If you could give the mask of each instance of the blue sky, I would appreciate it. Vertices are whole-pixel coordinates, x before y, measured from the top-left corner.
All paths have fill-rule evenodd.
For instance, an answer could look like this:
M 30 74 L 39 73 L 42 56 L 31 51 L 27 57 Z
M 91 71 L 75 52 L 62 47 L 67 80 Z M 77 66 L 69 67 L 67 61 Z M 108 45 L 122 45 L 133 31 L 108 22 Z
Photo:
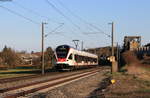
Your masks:
M 19 51 L 24 50 L 29 52 L 33 50 L 34 51 L 41 51 L 41 22 L 43 21 L 49 23 L 45 27 L 45 34 L 47 34 L 56 28 L 60 25 L 61 22 L 65 24 L 55 32 L 48 35 L 45 39 L 45 47 L 52 46 L 50 47 L 54 48 L 59 45 L 64 44 L 68 44 L 74 47 L 73 39 L 77 39 L 80 40 L 79 45 L 81 45 L 81 41 L 85 42 L 84 43 L 84 48 L 90 48 L 101 47 L 110 45 L 110 38 L 103 34 L 102 31 L 105 33 L 110 34 L 111 30 L 111 26 L 107 23 L 114 21 L 115 25 L 115 41 L 122 45 L 124 36 L 137 35 L 142 36 L 142 44 L 145 44 L 149 42 L 150 22 L 150 0 L 49 0 L 51 3 L 65 15 L 65 17 L 58 12 L 44 0 L 12 0 L 12 2 L 0 2 L 0 5 L 16 12 L 27 18 L 28 18 L 38 23 L 39 24 L 35 24 L 25 19 L 7 11 L 7 10 L 0 7 L 0 50 L 6 45 L 14 49 Z M 102 30 L 101 31 L 94 28 L 77 18 L 78 17 L 78 16 L 88 23 L 92 24 Z M 65 6 L 74 13 L 77 17 L 75 17 L 63 7 Z M 31 10 L 39 14 L 38 15 L 30 11 L 27 10 Z M 59 2 L 62 2 L 64 6 L 61 5 Z M 50 20 L 46 19 L 47 16 Z M 25 7 L 26 9 L 22 8 Z

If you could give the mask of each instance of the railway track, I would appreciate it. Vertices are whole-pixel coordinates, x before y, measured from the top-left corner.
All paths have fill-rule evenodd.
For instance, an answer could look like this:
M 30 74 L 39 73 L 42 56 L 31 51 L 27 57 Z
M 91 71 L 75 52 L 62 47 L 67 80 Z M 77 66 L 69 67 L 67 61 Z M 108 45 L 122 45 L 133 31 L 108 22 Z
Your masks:
M 2 89 L 0 91 L 0 97 L 5 98 L 14 98 L 27 95 L 31 93 L 38 92 L 45 92 L 56 87 L 69 83 L 73 81 L 75 81 L 79 79 L 87 77 L 95 74 L 99 72 L 98 71 L 102 70 L 104 68 L 100 68 L 96 69 L 93 69 L 91 70 L 78 73 L 70 74 L 71 75 L 62 76 L 51 79 L 46 80 L 32 83 L 28 84 L 21 85 L 19 86 L 13 87 Z
M 18 81 L 24 79 L 35 78 L 39 76 L 42 76 L 40 75 L 31 75 L 27 76 L 23 76 L 19 77 L 8 78 L 0 79 L 0 83 L 5 83 L 14 81 Z
M 45 73 L 45 75 L 38 74 L 32 75 L 22 76 L 9 78 L 0 79 L 0 84 L 12 82 L 23 80 L 35 78 L 45 77 L 53 75 L 56 75 L 61 73 L 63 72 L 47 72 L 49 73 Z M 65 73 L 64 71 L 63 73 Z
M 0 79 L 0 83 L 6 83 L 18 81 L 28 79 L 36 78 L 39 77 L 37 78 L 47 76 L 55 74 L 59 74 L 59 72 L 48 72 L 50 73 L 46 73 L 45 75 L 38 74 L 32 75 L 22 76 L 18 77 L 8 78 Z

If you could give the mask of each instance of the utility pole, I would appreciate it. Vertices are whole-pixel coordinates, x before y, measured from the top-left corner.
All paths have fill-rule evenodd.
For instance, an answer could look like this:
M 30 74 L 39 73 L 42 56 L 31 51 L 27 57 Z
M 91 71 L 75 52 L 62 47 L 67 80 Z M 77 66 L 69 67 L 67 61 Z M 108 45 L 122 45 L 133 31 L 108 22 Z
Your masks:
M 111 34 L 111 43 L 112 47 L 111 52 L 112 56 L 114 56 L 114 23 L 113 22 L 108 24 L 112 25 Z
M 44 36 L 45 38 L 44 33 L 44 25 L 48 23 L 46 23 L 42 22 L 42 75 L 44 75 L 45 71 L 44 73 L 45 68 L 44 63 Z
M 112 22 L 113 23 L 108 23 L 112 26 L 111 33 L 111 38 L 112 42 L 111 40 L 112 44 L 112 48 L 111 52 L 112 54 L 111 59 L 112 65 L 111 72 L 114 73 L 112 72 L 117 72 L 118 70 L 118 65 L 116 61 L 115 62 L 114 49 L 114 23 Z
M 112 21 L 112 56 L 114 56 L 114 23 Z
M 118 44 L 117 42 L 116 51 L 116 59 L 119 63 L 119 49 Z
M 117 57 L 118 67 L 120 64 L 120 47 L 117 42 Z
M 83 50 L 83 40 L 81 43 L 81 50 Z
M 74 42 L 76 49 L 78 48 L 78 44 L 79 40 L 71 40 Z

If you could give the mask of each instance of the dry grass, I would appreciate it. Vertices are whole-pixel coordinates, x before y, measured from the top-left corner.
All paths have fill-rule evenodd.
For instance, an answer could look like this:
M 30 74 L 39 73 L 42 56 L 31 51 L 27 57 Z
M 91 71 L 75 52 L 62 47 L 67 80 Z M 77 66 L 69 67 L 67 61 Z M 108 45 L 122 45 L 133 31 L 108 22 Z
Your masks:
M 104 92 L 105 97 L 108 98 L 150 98 L 150 67 L 146 67 L 149 66 L 150 66 L 150 65 L 146 65 L 141 63 L 141 61 L 137 59 L 136 54 L 135 56 L 134 52 L 128 51 L 124 53 L 123 54 L 123 59 L 125 60 L 126 64 L 125 69 L 127 69 L 127 73 L 123 74 L 125 73 L 113 75 L 113 77 L 116 81 L 116 82 L 108 87 L 106 92 Z
M 131 74 L 143 79 L 148 80 L 150 80 L 150 71 L 146 69 L 150 69 L 150 65 L 146 65 L 141 63 L 140 59 L 139 61 L 138 59 L 134 53 L 135 52 L 130 51 L 126 51 L 128 52 L 123 53 L 123 57 L 126 63 L 126 68 L 128 72 L 128 74 Z
M 124 75 L 120 74 L 119 76 L 119 74 L 117 75 L 113 78 L 117 81 L 115 83 L 111 85 L 107 88 L 107 92 L 104 92 L 105 97 L 108 98 L 150 98 L 150 81 L 141 80 L 141 79 L 134 77 L 136 76 L 130 75 Z
M 137 66 L 140 64 L 140 61 L 139 61 L 134 53 L 135 52 L 129 51 L 125 52 L 121 55 L 123 55 L 123 59 L 125 60 L 126 64 L 130 66 L 131 65 L 133 64 Z

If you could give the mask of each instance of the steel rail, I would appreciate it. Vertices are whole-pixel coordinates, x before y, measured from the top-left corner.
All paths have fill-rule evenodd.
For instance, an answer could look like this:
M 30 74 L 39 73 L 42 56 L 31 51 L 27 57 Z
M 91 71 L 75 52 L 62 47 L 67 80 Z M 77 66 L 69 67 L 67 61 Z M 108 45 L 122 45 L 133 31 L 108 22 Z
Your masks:
M 0 89 L 0 93 L 9 92 L 7 91 L 14 90 L 20 88 L 21 88 L 33 85 L 46 82 L 56 80 L 61 78 L 65 78 L 71 76 L 83 73 L 92 71 L 95 69 L 91 69 L 91 70 L 86 71 L 88 70 L 81 72 L 79 72 L 71 74 L 67 75 L 69 74 L 62 76 L 60 76 L 49 79 L 41 81 L 35 82 L 24 84 L 19 86 L 6 88 Z M 59 74 L 60 74 L 60 73 L 59 72 Z
M 16 81 L 24 80 L 25 79 L 30 79 L 35 78 L 39 77 L 37 78 L 42 77 L 54 74 L 56 75 L 57 73 L 60 74 L 60 72 L 49 72 L 44 75 L 39 74 L 31 75 L 21 76 L 8 78 L 0 79 L 0 84 L 5 83 Z
M 46 82 L 53 81 L 59 79 L 67 78 L 68 77 L 75 76 L 75 77 L 70 78 L 59 81 L 49 84 L 35 88 L 32 88 L 28 90 L 19 92 L 17 93 L 6 96 L 3 98 L 15 98 L 21 96 L 27 95 L 27 94 L 31 93 L 44 89 L 57 85 L 63 83 L 76 79 L 87 76 L 91 74 L 97 73 L 99 70 L 98 68 L 97 70 L 87 71 L 89 72 L 84 72 L 80 73 L 66 76 L 60 77 L 58 77 L 52 80 L 52 79 L 45 81 L 35 83 L 28 85 L 24 85 L 19 87 L 11 88 L 3 90 L 4 91 L 0 93 L 2 93 L 9 92 L 7 91 L 15 90 L 21 88 L 35 85 Z M 76 76 L 74 75 L 78 75 Z

